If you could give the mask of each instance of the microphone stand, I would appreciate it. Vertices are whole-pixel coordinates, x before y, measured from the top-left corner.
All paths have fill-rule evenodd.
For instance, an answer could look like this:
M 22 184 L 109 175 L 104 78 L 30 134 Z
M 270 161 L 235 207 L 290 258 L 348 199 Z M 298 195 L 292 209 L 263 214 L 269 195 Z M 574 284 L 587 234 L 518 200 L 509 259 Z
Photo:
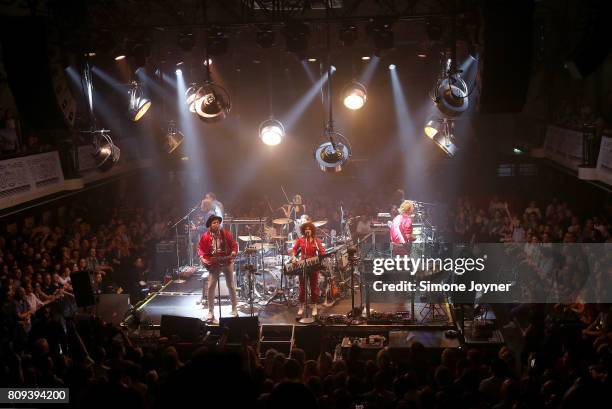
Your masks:
M 176 258 L 177 256 L 177 273 L 180 268 L 180 263 L 179 242 L 178 225 L 185 220 L 189 221 L 189 217 L 194 211 L 198 209 L 198 206 L 196 206 L 191 209 L 183 216 L 174 223 L 170 222 L 170 228 L 174 228 L 175 230 Z M 193 252 L 191 240 L 191 226 L 187 226 L 189 227 L 188 234 L 190 250 L 190 265 L 193 266 L 193 259 L 192 261 Z

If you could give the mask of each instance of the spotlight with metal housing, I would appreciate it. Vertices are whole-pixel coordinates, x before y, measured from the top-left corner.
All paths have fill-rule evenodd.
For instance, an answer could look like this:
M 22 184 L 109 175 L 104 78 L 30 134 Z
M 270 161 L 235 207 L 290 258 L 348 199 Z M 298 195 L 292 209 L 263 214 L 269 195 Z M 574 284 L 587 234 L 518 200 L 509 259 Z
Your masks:
M 131 120 L 135 122 L 141 119 L 146 113 L 149 109 L 151 105 L 151 101 L 143 95 L 142 89 L 138 83 L 139 82 L 133 81 L 129 92 L 130 97 L 129 106 L 129 113 Z
M 436 119 L 431 119 L 426 122 L 426 123 L 424 127 L 424 131 L 427 137 L 433 139 L 440 131 L 442 129 L 440 120 Z
M 450 157 L 454 156 L 458 150 L 458 148 L 455 143 L 455 139 L 453 134 L 454 122 L 447 118 L 432 118 L 427 121 L 424 127 L 424 133 L 429 138 Z
M 461 77 L 461 72 L 454 67 L 454 62 L 449 58 L 442 63 L 442 72 L 432 91 L 432 99 L 441 112 L 448 116 L 455 117 L 461 115 L 468 109 L 469 103 L 469 93 L 467 85 Z
M 341 171 L 344 165 L 349 159 L 351 155 L 351 149 L 347 139 L 343 135 L 328 128 L 325 133 L 329 141 L 323 142 L 315 149 L 314 154 L 318 167 L 324 172 L 336 173 Z
M 194 85 L 186 91 L 186 101 L 190 111 L 196 113 L 201 120 L 207 123 L 217 122 L 224 119 L 229 113 L 231 109 L 231 101 L 230 96 L 226 89 L 219 85 L 209 81 L 207 81 L 201 86 Z
M 163 148 L 169 155 L 176 150 L 180 146 L 184 139 L 184 135 L 176 128 L 176 121 L 170 121 L 168 125 L 168 129 L 165 138 Z
M 434 143 L 445 152 L 448 156 L 453 157 L 457 153 L 458 149 L 454 142 L 454 136 L 451 134 L 445 135 L 447 134 L 439 134 L 433 138 Z
M 363 107 L 366 102 L 367 98 L 367 93 L 366 89 L 364 85 L 356 81 L 353 81 L 345 87 L 342 93 L 342 97 L 343 103 L 346 107 L 352 110 L 357 110 Z
M 94 149 L 93 157 L 95 161 L 97 168 L 104 172 L 110 170 L 116 162 L 117 163 L 120 157 L 120 150 L 113 142 L 110 136 L 109 130 L 104 130 L 94 131 L 93 145 Z
M 284 127 L 281 122 L 275 119 L 271 118 L 264 121 L 260 124 L 259 131 L 259 136 L 264 144 L 271 146 L 275 146 L 281 143 L 285 133 Z

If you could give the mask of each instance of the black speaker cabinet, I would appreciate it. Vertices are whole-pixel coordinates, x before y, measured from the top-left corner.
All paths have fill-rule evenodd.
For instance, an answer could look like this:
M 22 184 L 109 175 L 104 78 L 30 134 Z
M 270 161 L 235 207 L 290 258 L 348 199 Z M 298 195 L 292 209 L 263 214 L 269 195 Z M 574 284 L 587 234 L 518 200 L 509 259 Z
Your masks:
M 184 342 L 195 342 L 201 339 L 203 332 L 204 324 L 200 319 L 192 317 L 185 317 L 169 315 L 161 315 L 160 336 L 165 337 L 171 337 L 176 335 Z

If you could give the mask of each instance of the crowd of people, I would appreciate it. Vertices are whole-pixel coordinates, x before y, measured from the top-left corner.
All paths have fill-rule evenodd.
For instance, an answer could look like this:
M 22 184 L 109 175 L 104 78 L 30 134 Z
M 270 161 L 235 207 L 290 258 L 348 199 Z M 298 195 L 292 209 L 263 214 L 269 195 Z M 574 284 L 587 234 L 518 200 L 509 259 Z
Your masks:
M 502 242 L 565 243 L 578 242 L 589 243 L 608 242 L 612 240 L 612 213 L 610 207 L 600 214 L 581 216 L 571 209 L 568 203 L 552 198 L 549 203 L 541 207 L 533 200 L 520 206 L 514 207 L 494 196 L 490 201 L 479 206 L 467 197 L 459 198 L 456 205 L 452 209 L 450 216 L 453 225 L 454 241 L 459 242 Z
M 99 317 L 77 315 L 70 275 L 75 272 L 88 271 L 101 292 L 107 285 L 117 292 L 126 291 L 141 278 L 150 259 L 151 245 L 167 234 L 167 217 L 159 206 L 148 210 L 137 206 L 130 209 L 111 209 L 102 223 L 91 223 L 82 217 L 68 218 L 71 222 L 52 226 L 41 223 L 0 240 L 1 292 L 2 384 L 20 386 L 65 386 L 71 389 L 71 401 L 78 406 L 100 407 L 122 402 L 131 407 L 166 407 L 188 397 L 228 404 L 266 408 L 294 406 L 313 408 L 568 408 L 598 402 L 610 384 L 609 371 L 612 364 L 612 316 L 607 305 L 559 305 L 537 304 L 508 309 L 508 330 L 516 330 L 522 340 L 522 351 L 505 346 L 493 355 L 482 349 L 444 350 L 440 356 L 429 357 L 421 343 L 414 342 L 407 355 L 399 356 L 384 347 L 374 359 L 367 359 L 356 345 L 343 355 L 324 351 L 317 357 L 308 357 L 297 347 L 288 356 L 270 349 L 261 357 L 247 341 L 233 352 L 221 343 L 186 353 L 173 339 L 140 345 L 122 329 L 102 321 Z M 457 241 L 530 243 L 567 242 L 609 242 L 610 218 L 607 214 L 580 218 L 567 204 L 554 200 L 542 208 L 532 201 L 523 210 L 494 198 L 481 208 L 465 197 L 450 212 L 449 230 Z M 345 212 L 352 217 L 362 214 L 369 217 L 386 208 L 384 203 L 355 203 Z M 317 207 L 319 217 L 335 218 L 336 207 L 332 202 Z M 270 207 L 264 198 L 261 207 Z M 74 212 L 87 214 L 86 208 Z

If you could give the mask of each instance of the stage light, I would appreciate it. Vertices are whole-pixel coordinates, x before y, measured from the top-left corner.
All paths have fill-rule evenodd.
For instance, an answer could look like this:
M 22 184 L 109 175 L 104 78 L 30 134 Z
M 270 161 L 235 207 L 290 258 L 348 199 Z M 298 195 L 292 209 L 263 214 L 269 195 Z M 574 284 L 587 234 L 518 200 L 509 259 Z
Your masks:
M 271 118 L 261 123 L 259 129 L 259 136 L 264 144 L 271 146 L 275 146 L 281 143 L 285 133 L 284 127 L 280 121 Z
M 210 66 L 214 63 L 213 62 L 212 58 L 209 58 L 208 61 L 208 66 Z M 203 65 L 206 66 L 206 59 L 203 60 Z
M 439 134 L 433 138 L 434 143 L 445 152 L 448 156 L 452 157 L 457 153 L 458 149 L 454 142 L 454 137 L 452 134 L 446 135 Z
M 275 32 L 273 31 L 271 26 L 267 25 L 261 25 L 263 26 L 258 26 L 258 30 L 256 34 L 256 42 L 259 47 L 264 48 L 270 48 L 276 45 L 275 38 Z
M 195 102 L 198 97 L 198 91 L 200 88 L 199 84 L 192 83 L 188 89 L 185 92 L 186 103 L 190 112 L 195 113 L 196 112 L 195 107 Z
M 308 58 L 308 62 L 315 62 L 318 60 L 315 58 Z
M 367 94 L 365 86 L 359 82 L 353 81 L 343 89 L 342 96 L 343 103 L 346 107 L 352 110 L 357 110 L 363 107 L 366 102 L 367 98 Z
M 164 149 L 169 155 L 173 152 L 180 146 L 184 139 L 184 135 L 179 131 L 177 130 L 175 121 L 170 121 L 169 123 L 167 132 L 165 136 L 164 145 Z
M 129 113 L 131 120 L 135 122 L 141 119 L 146 113 L 149 109 L 151 105 L 151 101 L 143 95 L 142 90 L 139 84 L 135 81 L 133 81 L 129 92 L 130 96 L 129 109 Z
M 113 143 L 108 130 L 102 130 L 94 131 L 94 137 L 93 141 L 94 151 L 93 155 L 97 168 L 104 172 L 110 170 L 116 162 L 117 163 L 120 157 L 120 149 Z
M 369 56 L 363 56 L 362 55 L 361 60 L 366 61 L 368 61 L 372 58 Z
M 521 147 L 513 147 L 513 154 L 517 155 L 521 155 L 524 154 L 524 149 Z
M 469 105 L 468 96 L 469 91 L 466 83 L 461 77 L 460 73 L 454 66 L 453 61 L 449 58 L 442 63 L 442 72 L 432 91 L 433 96 L 432 99 L 440 111 L 446 115 L 453 117 L 459 116 L 466 111 Z
M 182 75 L 182 70 L 179 68 L 178 67 L 175 71 L 176 75 L 179 76 L 177 75 Z
M 449 116 L 456 116 L 460 115 L 468 109 L 468 89 L 466 83 L 457 73 L 440 81 L 437 86 L 435 103 L 440 111 Z
M 309 26 L 301 22 L 290 22 L 285 26 L 283 30 L 283 34 L 285 38 L 286 47 L 286 51 L 300 54 L 305 52 L 308 47 L 308 38 L 310 31 Z
M 115 61 L 119 61 L 125 59 L 126 57 L 126 55 L 124 54 L 120 54 L 116 56 L 115 57 Z
M 330 140 L 319 145 L 314 152 L 315 159 L 320 170 L 324 172 L 330 172 L 335 173 L 341 171 L 344 165 L 349 159 L 351 155 L 351 150 L 345 137 L 341 133 L 326 130 L 326 137 Z M 345 141 L 346 143 L 339 141 L 340 139 Z
M 186 91 L 186 101 L 190 111 L 195 112 L 202 121 L 209 123 L 220 121 L 225 118 L 231 109 L 231 100 L 229 94 L 226 89 L 210 81 L 206 81 L 202 86 L 194 85 Z
M 428 138 L 432 139 L 437 135 L 441 128 L 440 123 L 440 121 L 435 119 L 431 119 L 424 125 L 423 129 Z
M 458 149 L 454 142 L 453 127 L 454 129 L 454 122 L 446 118 L 433 118 L 428 120 L 424 127 L 424 133 L 429 138 L 449 156 L 454 156 Z
M 394 70 L 396 69 L 396 65 L 395 64 L 391 64 L 388 66 L 389 70 Z

